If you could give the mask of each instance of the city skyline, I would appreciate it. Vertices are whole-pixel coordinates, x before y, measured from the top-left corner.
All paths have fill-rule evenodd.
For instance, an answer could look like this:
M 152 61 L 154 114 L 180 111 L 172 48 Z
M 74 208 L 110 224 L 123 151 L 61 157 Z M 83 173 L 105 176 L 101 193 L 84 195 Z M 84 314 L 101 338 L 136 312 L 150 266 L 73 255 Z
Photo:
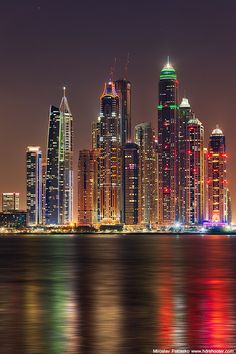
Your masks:
M 147 226 L 152 224 L 149 216 L 149 222 L 145 222 L 142 215 L 142 210 L 148 199 L 153 198 L 152 209 L 150 202 L 146 214 L 149 208 L 154 216 L 154 224 L 165 225 L 173 225 L 176 221 L 185 224 L 201 224 L 203 220 L 207 220 L 206 215 L 212 215 L 209 208 L 206 213 L 204 182 L 209 184 L 210 176 L 205 166 L 204 147 L 207 143 L 204 139 L 204 125 L 196 118 L 186 97 L 181 98 L 179 92 L 179 82 L 175 68 L 171 64 L 168 55 L 166 63 L 160 71 L 159 92 L 159 98 L 157 108 L 158 127 L 156 131 L 149 122 L 142 122 L 133 127 L 131 116 L 131 83 L 126 77 L 117 79 L 109 80 L 105 84 L 103 92 L 100 98 L 100 113 L 97 119 L 91 123 L 91 131 L 90 150 L 80 149 L 77 153 L 72 149 L 73 143 L 73 119 L 66 95 L 66 87 L 63 85 L 63 94 L 59 108 L 51 105 L 49 111 L 48 144 L 45 155 L 40 151 L 39 173 L 35 169 L 35 158 L 33 154 L 41 147 L 33 146 L 27 148 L 27 170 L 26 181 L 28 194 L 26 202 L 28 211 L 33 216 L 29 216 L 29 224 L 35 224 L 39 223 L 66 225 L 78 221 L 78 212 L 81 213 L 78 192 L 74 198 L 77 174 L 82 172 L 81 167 L 77 170 L 73 156 L 83 153 L 90 154 L 95 164 L 92 169 L 97 170 L 97 175 L 92 176 L 94 185 L 89 193 L 93 192 L 95 198 L 93 203 L 92 218 L 91 224 L 116 223 L 125 222 L 126 217 L 124 212 L 126 196 L 125 178 L 125 150 L 128 142 L 134 148 L 136 141 L 138 163 L 136 175 L 139 181 L 136 187 L 128 187 L 141 189 L 137 195 L 136 214 L 134 224 L 142 224 Z M 150 126 L 149 141 L 157 145 L 143 150 L 141 139 L 148 132 L 143 130 L 145 126 Z M 153 178 L 150 170 L 142 182 L 143 168 L 147 157 L 147 167 L 151 160 L 157 164 L 158 168 L 153 165 Z M 150 195 L 139 186 L 145 186 L 145 179 L 156 187 L 156 194 Z M 227 186 L 222 203 L 231 203 L 231 194 L 227 179 Z M 223 222 L 232 221 L 230 208 L 230 218 L 226 212 Z M 34 191 L 31 186 L 40 181 L 41 185 Z M 41 192 L 41 198 L 34 212 L 32 207 L 39 198 Z M 114 185 L 114 192 L 106 187 L 107 183 Z M 115 179 L 109 182 L 110 168 Z M 222 132 L 217 124 L 212 134 L 217 131 Z M 33 222 L 35 212 L 41 215 Z M 189 152 L 199 150 L 198 156 Z M 142 128 L 138 139 L 137 130 Z M 224 153 L 225 159 L 229 156 Z M 43 172 L 42 165 L 46 166 Z M 208 150 L 208 162 L 210 155 Z M 84 170 L 84 174 L 90 171 Z M 85 205 L 87 198 L 85 193 Z M 40 173 L 40 176 L 34 175 Z
M 105 224 L 115 225 L 122 224 L 132 228 L 154 229 L 158 226 L 185 225 L 212 225 L 212 223 L 219 225 L 232 224 L 231 195 L 227 177 L 227 153 L 224 134 L 217 124 L 209 139 L 208 149 L 204 147 L 204 126 L 193 112 L 185 95 L 181 101 L 178 94 L 179 82 L 175 69 L 167 56 L 167 62 L 160 71 L 159 86 L 159 98 L 157 108 L 157 134 L 148 122 L 135 125 L 133 143 L 131 135 L 131 83 L 126 79 L 118 80 L 110 79 L 105 84 L 100 99 L 100 114 L 91 127 L 91 141 L 90 150 L 79 150 L 78 173 L 78 214 L 72 216 L 74 187 L 73 182 L 73 118 L 68 103 L 64 87 L 60 108 L 51 105 L 49 112 L 48 139 L 46 162 L 42 164 L 42 154 L 38 147 L 28 147 L 26 156 L 27 164 L 27 208 L 29 225 L 43 224 L 48 225 L 70 225 L 77 221 L 79 226 L 92 226 L 99 227 Z
M 76 150 L 89 147 L 90 139 L 90 124 L 98 114 L 99 108 L 97 99 L 100 95 L 102 83 L 106 81 L 115 57 L 117 58 L 116 76 L 123 72 L 127 59 L 127 54 L 130 53 L 130 64 L 128 68 L 128 78 L 132 83 L 133 91 L 132 100 L 133 110 L 132 115 L 133 125 L 146 121 L 151 121 L 155 130 L 158 74 L 168 54 L 181 80 L 181 91 L 185 90 L 196 115 L 204 123 L 206 140 L 218 122 L 226 135 L 229 154 L 228 170 L 232 196 L 234 215 L 236 211 L 235 199 L 236 187 L 233 183 L 233 177 L 236 172 L 234 135 L 232 127 L 234 123 L 234 83 L 236 76 L 234 65 L 236 52 L 234 44 L 235 31 L 234 20 L 236 4 L 217 1 L 209 1 L 204 4 L 204 12 L 201 4 L 183 1 L 165 4 L 165 13 L 169 17 L 163 16 L 163 4 L 159 1 L 150 1 L 148 7 L 143 3 L 135 4 L 135 16 L 133 17 L 133 2 L 120 2 L 113 16 L 114 23 L 118 23 L 122 14 L 122 26 L 116 26 L 108 33 L 104 24 L 106 20 L 104 8 L 108 2 L 94 3 L 92 12 L 88 3 L 80 4 L 71 0 L 67 2 L 53 0 L 49 2 L 40 1 L 40 10 L 32 2 L 24 1 L 20 4 L 3 3 L 1 14 L 1 27 L 2 51 L 0 71 L 2 79 L 1 95 L 2 105 L 2 119 L 5 129 L 0 132 L 0 157 L 5 167 L 0 177 L 1 192 L 19 191 L 24 200 L 25 188 L 24 150 L 29 145 L 38 144 L 45 152 L 48 106 L 61 98 L 60 90 L 63 85 L 67 86 L 70 104 L 74 117 L 76 141 Z M 61 23 L 67 22 L 67 26 L 58 26 L 56 30 L 51 24 L 51 15 L 52 11 Z M 107 51 L 100 46 L 100 39 L 106 36 L 110 44 Z M 61 55 L 61 46 L 63 42 L 69 55 Z M 85 103 L 89 96 L 90 104 Z M 19 177 L 15 181 L 16 171 Z

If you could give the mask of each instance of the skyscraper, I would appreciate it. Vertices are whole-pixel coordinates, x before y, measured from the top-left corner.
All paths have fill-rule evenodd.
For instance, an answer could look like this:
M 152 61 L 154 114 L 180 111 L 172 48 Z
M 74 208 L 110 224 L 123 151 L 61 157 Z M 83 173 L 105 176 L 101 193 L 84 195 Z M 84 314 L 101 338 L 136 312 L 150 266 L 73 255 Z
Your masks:
M 208 149 L 206 148 L 204 148 L 204 193 L 204 219 L 205 221 L 208 220 Z
M 139 223 L 139 162 L 139 145 L 132 143 L 128 143 L 123 146 L 122 152 L 123 184 L 122 183 L 123 191 L 123 199 L 122 197 L 123 202 L 122 211 L 123 211 L 122 220 L 126 225 L 135 225 Z
M 155 137 L 155 133 L 152 128 L 150 123 L 142 123 L 135 126 L 135 142 L 139 147 L 139 197 L 140 223 L 145 226 L 156 225 L 158 220 L 157 209 L 157 143 Z
M 159 85 L 158 123 L 158 206 L 159 224 L 164 225 L 173 224 L 178 218 L 178 205 L 177 201 L 178 195 L 178 177 L 177 173 L 178 169 L 178 158 L 177 154 L 178 148 L 178 116 L 177 112 L 178 108 L 177 93 L 178 83 L 175 70 L 168 60 L 166 64 L 161 71 Z
M 2 193 L 2 211 L 5 212 L 14 211 L 19 210 L 19 202 L 20 194 L 18 193 Z
M 95 136 L 96 136 L 94 145 L 98 145 L 96 147 L 98 153 L 98 222 L 115 224 L 120 222 L 120 204 L 121 192 L 120 188 L 121 184 L 121 162 L 120 121 L 119 98 L 116 92 L 114 82 L 110 81 L 104 85 L 106 86 L 100 99 L 100 115 L 98 118 L 97 125 L 94 126 L 96 131 Z
M 120 128 L 121 136 L 121 143 L 122 147 L 125 143 L 131 141 L 131 82 L 125 79 L 115 80 L 115 88 L 117 93 L 119 97 L 120 119 L 120 124 L 121 130 Z
M 46 224 L 60 224 L 60 215 L 59 184 L 59 173 L 60 167 L 59 162 L 60 140 L 60 113 L 59 108 L 52 106 L 50 108 L 49 121 L 48 138 L 47 157 L 46 180 L 46 196 L 45 198 L 46 202 L 45 213 L 45 218 Z
M 97 161 L 97 154 L 95 150 L 81 150 L 79 154 L 78 171 L 78 224 L 83 225 L 90 226 L 97 223 L 97 169 L 98 164 Z
M 40 147 L 36 146 L 28 146 L 26 154 L 26 166 L 27 188 L 27 216 L 29 225 L 37 225 L 42 223 L 42 153 Z
M 202 224 L 204 217 L 204 149 L 204 129 L 202 123 L 194 116 L 187 122 L 187 149 L 186 184 L 186 211 L 185 224 Z
M 46 212 L 46 175 L 47 163 L 47 159 L 48 158 L 44 157 L 42 159 L 42 222 L 45 226 L 46 222 L 46 218 L 45 220 Z
M 226 161 L 227 157 L 226 152 L 225 137 L 221 129 L 217 125 L 216 129 L 213 130 L 209 140 L 208 157 L 208 195 L 209 221 L 215 223 L 219 224 L 228 222 L 228 213 L 227 209 L 228 203 L 228 199 L 226 165 Z
M 70 224 L 73 220 L 73 119 L 65 92 L 65 87 L 63 88 L 64 94 L 61 101 L 60 108 L 61 125 L 60 134 L 60 201 L 60 215 L 62 224 Z
M 73 132 L 72 129 L 72 115 L 65 94 L 65 88 L 64 93 L 61 103 L 60 108 L 53 106 L 50 107 L 49 123 L 48 139 L 47 158 L 46 181 L 46 201 L 45 216 L 46 224 L 68 224 L 72 221 L 73 215 L 73 197 L 72 193 L 73 189 L 73 179 L 72 156 L 73 152 L 72 137 Z
M 178 147 L 178 156 L 179 164 L 178 173 L 179 187 L 178 204 L 178 208 L 179 222 L 183 224 L 188 224 L 187 199 L 187 191 L 189 180 L 189 174 L 187 162 L 189 157 L 188 152 L 188 145 L 189 141 L 188 136 L 188 131 L 187 127 L 188 121 L 192 118 L 192 114 L 191 107 L 187 98 L 185 96 L 179 106 L 179 124 L 178 135 L 179 133 L 178 140 L 179 138 Z

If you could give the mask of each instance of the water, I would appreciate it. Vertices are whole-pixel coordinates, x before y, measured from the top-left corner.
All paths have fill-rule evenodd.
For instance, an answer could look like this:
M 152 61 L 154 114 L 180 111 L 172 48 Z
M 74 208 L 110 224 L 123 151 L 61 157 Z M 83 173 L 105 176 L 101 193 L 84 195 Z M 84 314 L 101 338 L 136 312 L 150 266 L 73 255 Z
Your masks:
M 236 236 L 161 236 L 153 235 L 123 236 L 90 236 L 21 236 L 13 237 L 5 236 L 0 238 L 0 353 L 44 354 L 138 354 L 149 354 L 155 349 L 182 348 L 236 348 Z

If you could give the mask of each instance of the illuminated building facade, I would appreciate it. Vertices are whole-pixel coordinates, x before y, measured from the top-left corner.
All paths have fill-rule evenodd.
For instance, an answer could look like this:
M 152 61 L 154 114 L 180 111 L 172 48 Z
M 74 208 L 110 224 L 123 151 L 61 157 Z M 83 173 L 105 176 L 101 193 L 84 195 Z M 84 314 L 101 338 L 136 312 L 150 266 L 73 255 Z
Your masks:
M 59 225 L 71 223 L 73 218 L 73 160 L 72 129 L 72 115 L 64 91 L 64 95 L 61 102 L 60 108 L 53 106 L 50 107 L 48 138 L 47 158 L 46 179 L 45 218 L 46 224 L 54 224 Z
M 27 192 L 27 216 L 29 225 L 35 225 L 42 224 L 42 165 L 42 153 L 40 147 L 36 146 L 28 146 L 26 154 L 26 162 Z
M 187 126 L 188 122 L 192 117 L 192 112 L 191 107 L 187 98 L 183 98 L 179 106 L 179 127 L 178 132 L 179 130 L 178 152 L 179 166 L 178 170 L 179 176 L 179 187 L 178 206 L 179 222 L 183 224 L 188 224 L 187 200 L 187 191 L 189 180 L 189 173 L 188 169 L 189 167 L 187 163 L 188 159 L 188 131 Z
M 127 225 L 137 225 L 139 222 L 139 145 L 132 143 L 128 143 L 123 146 L 122 153 L 122 169 L 123 181 L 122 185 L 123 189 L 122 194 L 123 194 L 122 217 L 122 222 Z
M 46 223 L 45 217 L 46 203 L 46 176 L 47 160 L 44 156 L 42 159 L 42 222 L 44 226 Z
M 150 123 L 142 123 L 135 126 L 135 142 L 139 147 L 139 215 L 140 223 L 145 226 L 156 225 L 158 217 L 157 212 L 157 143 L 155 137 L 155 133 L 152 128 Z
M 20 198 L 20 194 L 18 193 L 2 193 L 2 210 L 3 212 L 7 212 L 19 210 Z
M 27 212 L 23 211 L 16 210 L 12 210 L 10 211 L 0 212 L 0 227 L 8 228 L 12 228 L 17 229 L 26 228 L 27 224 Z
M 194 116 L 187 122 L 187 154 L 186 177 L 186 218 L 185 223 L 190 225 L 193 224 L 197 225 L 202 223 L 204 219 L 204 129 L 202 123 Z
M 81 226 L 91 226 L 97 223 L 97 169 L 97 156 L 96 151 L 92 150 L 81 150 L 79 154 L 78 171 L 78 224 Z
M 232 223 L 232 206 L 231 195 L 228 187 L 227 189 L 227 223 L 230 224 Z
M 204 148 L 204 193 L 204 220 L 207 221 L 208 219 L 208 149 L 206 148 Z
M 58 107 L 52 106 L 50 107 L 49 122 L 48 141 L 47 156 L 46 179 L 46 188 L 45 203 L 46 201 L 45 210 L 45 220 L 46 224 L 60 224 L 59 199 L 59 153 L 60 145 L 59 141 L 60 133 L 60 112 Z
M 228 223 L 228 212 L 227 208 L 228 204 L 227 200 L 228 198 L 227 186 L 226 163 L 227 157 L 226 152 L 225 137 L 221 129 L 217 125 L 216 129 L 213 130 L 209 140 L 208 155 L 208 211 L 209 221 L 213 223 L 219 224 L 224 223 Z
M 125 79 L 121 79 L 123 80 L 116 80 L 115 83 L 115 88 L 117 93 L 119 97 L 120 119 L 120 124 L 121 130 L 120 128 L 121 136 L 121 144 L 122 146 L 126 143 L 131 141 L 131 83 L 127 80 Z
M 177 200 L 178 198 L 178 177 L 177 173 L 178 169 L 177 153 L 178 149 L 178 108 L 177 93 L 178 83 L 176 73 L 174 67 L 168 62 L 161 71 L 159 85 L 158 123 L 158 205 L 159 225 L 169 225 L 174 223 L 178 218 L 177 214 L 178 210 Z
M 73 119 L 72 115 L 65 92 L 65 87 L 64 90 L 64 94 L 61 101 L 60 108 L 61 127 L 60 128 L 60 181 L 59 183 L 60 187 L 60 216 L 61 224 L 70 224 L 73 220 Z
M 110 81 L 104 85 L 106 86 L 100 99 L 100 115 L 98 118 L 97 124 L 93 125 L 94 129 L 93 130 L 95 138 L 93 144 L 98 152 L 98 175 L 97 179 L 98 183 L 98 222 L 106 224 L 113 224 L 120 223 L 121 175 L 121 152 L 120 129 L 120 121 L 119 98 L 116 92 L 114 82 Z

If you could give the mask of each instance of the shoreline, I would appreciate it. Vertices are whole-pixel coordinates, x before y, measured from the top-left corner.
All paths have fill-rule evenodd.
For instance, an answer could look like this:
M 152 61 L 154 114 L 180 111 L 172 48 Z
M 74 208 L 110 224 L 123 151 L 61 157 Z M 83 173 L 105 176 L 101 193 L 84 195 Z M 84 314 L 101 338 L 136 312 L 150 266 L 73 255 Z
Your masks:
M 34 236 L 40 235 L 38 236 L 63 235 L 90 235 L 95 236 L 93 235 L 102 236 L 107 235 L 107 236 L 111 235 L 124 236 L 132 236 L 138 235 L 140 236 L 145 235 L 149 235 L 158 236 L 156 235 L 165 236 L 163 235 L 170 236 L 170 235 L 177 236 L 208 236 L 212 235 L 225 236 L 236 236 L 236 231 L 220 232 L 208 231 L 210 232 L 148 232 L 150 231 L 142 232 L 89 232 L 71 231 L 65 232 L 67 231 L 59 232 L 55 231 L 51 232 L 42 232 L 12 231 L 8 231 L 10 232 L 1 233 L 0 231 L 0 236 L 5 236 L 5 237 L 13 235 L 16 236 L 25 235 L 23 236 L 30 235 L 28 236 L 36 235 Z

